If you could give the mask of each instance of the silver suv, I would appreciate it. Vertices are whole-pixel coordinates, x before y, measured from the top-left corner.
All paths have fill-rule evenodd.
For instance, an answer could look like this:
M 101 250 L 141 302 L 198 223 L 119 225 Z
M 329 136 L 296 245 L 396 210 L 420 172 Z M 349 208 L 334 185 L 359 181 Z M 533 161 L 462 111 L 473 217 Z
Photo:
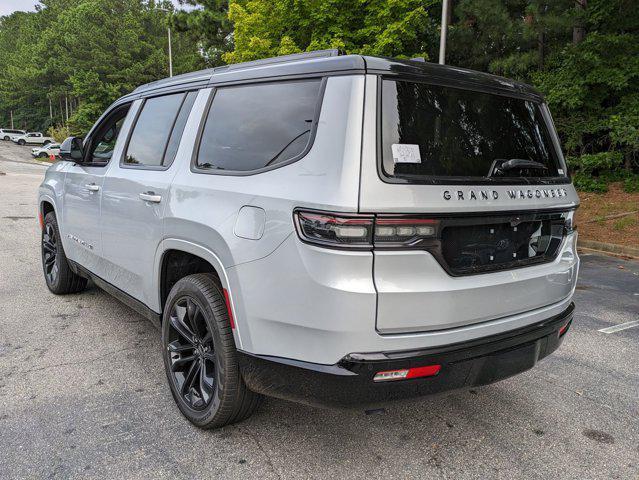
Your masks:
M 247 418 L 264 394 L 314 405 L 345 406 L 382 404 L 390 400 L 488 384 L 526 370 L 559 347 L 571 323 L 578 264 L 573 213 L 579 201 L 570 180 L 550 114 L 540 94 L 527 85 L 491 75 L 417 61 L 394 60 L 324 51 L 215 68 L 151 83 L 116 101 L 101 117 L 84 140 L 69 137 L 61 147 L 62 161 L 52 164 L 39 190 L 43 270 L 49 290 L 59 295 L 84 290 L 88 279 L 161 326 L 167 380 L 180 411 L 198 427 L 217 427 Z

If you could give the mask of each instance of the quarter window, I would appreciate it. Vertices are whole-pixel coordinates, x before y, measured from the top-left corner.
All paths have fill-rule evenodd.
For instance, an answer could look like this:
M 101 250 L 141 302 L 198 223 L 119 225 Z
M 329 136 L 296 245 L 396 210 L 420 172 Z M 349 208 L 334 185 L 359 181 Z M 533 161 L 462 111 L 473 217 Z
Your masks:
M 304 153 L 311 139 L 321 83 L 320 79 L 282 82 L 220 88 L 216 92 L 210 108 L 202 136 L 197 159 L 197 166 L 204 169 L 227 171 L 254 171 L 292 160 Z
M 132 132 L 123 162 L 125 165 L 146 166 L 152 166 L 156 167 L 169 165 L 174 158 L 182 131 L 186 120 L 180 112 L 181 107 L 184 102 L 186 94 L 181 93 L 151 98 L 145 101 Z M 188 113 L 195 97 L 191 96 L 190 105 L 186 105 L 184 109 L 184 116 L 188 117 Z M 179 132 L 172 136 L 175 124 L 178 128 Z M 166 156 L 167 147 L 171 147 L 170 156 Z

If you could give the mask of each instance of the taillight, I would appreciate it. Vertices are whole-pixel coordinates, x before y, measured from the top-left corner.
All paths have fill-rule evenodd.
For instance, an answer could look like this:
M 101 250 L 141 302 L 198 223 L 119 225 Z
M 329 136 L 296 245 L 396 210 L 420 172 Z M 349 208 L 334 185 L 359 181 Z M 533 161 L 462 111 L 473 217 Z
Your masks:
M 301 239 L 307 242 L 327 246 L 353 248 L 392 247 L 415 246 L 424 240 L 436 238 L 438 234 L 439 221 L 434 219 L 413 217 L 361 215 L 355 215 L 297 210 L 294 214 L 296 229 Z
M 577 228 L 574 217 L 575 211 L 573 210 L 569 210 L 571 211 L 565 212 L 562 215 L 565 221 L 565 232 L 566 234 L 570 234 L 574 232 Z
M 426 239 L 437 237 L 439 221 L 433 219 L 417 218 L 409 218 L 387 217 L 380 216 L 375 219 L 375 225 L 374 244 L 378 246 L 409 246 L 414 245 Z
M 373 216 L 355 216 L 304 211 L 296 211 L 294 215 L 298 233 L 301 239 L 313 243 L 330 246 L 351 247 L 372 247 L 372 237 L 374 221 Z

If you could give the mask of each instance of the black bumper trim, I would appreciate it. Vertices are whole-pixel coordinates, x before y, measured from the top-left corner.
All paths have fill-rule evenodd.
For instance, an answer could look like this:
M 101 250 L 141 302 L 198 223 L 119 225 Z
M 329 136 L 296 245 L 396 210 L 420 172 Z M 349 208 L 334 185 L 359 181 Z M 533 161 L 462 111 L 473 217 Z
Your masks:
M 532 368 L 537 362 L 557 349 L 564 339 L 566 330 L 560 335 L 559 329 L 571 323 L 574 309 L 573 303 L 560 314 L 528 326 L 500 334 L 442 347 L 396 352 L 380 352 L 348 355 L 335 365 L 323 365 L 283 358 L 257 355 L 239 351 L 239 359 L 242 375 L 248 387 L 256 392 L 275 397 L 317 406 L 346 407 L 379 405 L 394 400 L 438 393 L 456 389 L 489 384 Z M 434 377 L 378 383 L 372 381 L 376 372 L 430 365 L 441 364 L 441 372 Z

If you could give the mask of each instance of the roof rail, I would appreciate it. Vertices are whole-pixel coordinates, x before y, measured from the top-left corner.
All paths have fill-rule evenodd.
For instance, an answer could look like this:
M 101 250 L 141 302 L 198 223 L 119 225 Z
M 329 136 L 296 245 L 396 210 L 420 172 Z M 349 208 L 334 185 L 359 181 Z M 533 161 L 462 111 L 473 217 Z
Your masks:
M 338 56 L 342 54 L 338 49 L 328 49 L 324 50 L 320 50 L 286 55 L 275 57 L 251 61 L 215 67 L 213 70 L 214 73 L 224 71 L 230 71 L 250 67 L 284 63 L 299 61 L 308 59 L 330 57 Z

